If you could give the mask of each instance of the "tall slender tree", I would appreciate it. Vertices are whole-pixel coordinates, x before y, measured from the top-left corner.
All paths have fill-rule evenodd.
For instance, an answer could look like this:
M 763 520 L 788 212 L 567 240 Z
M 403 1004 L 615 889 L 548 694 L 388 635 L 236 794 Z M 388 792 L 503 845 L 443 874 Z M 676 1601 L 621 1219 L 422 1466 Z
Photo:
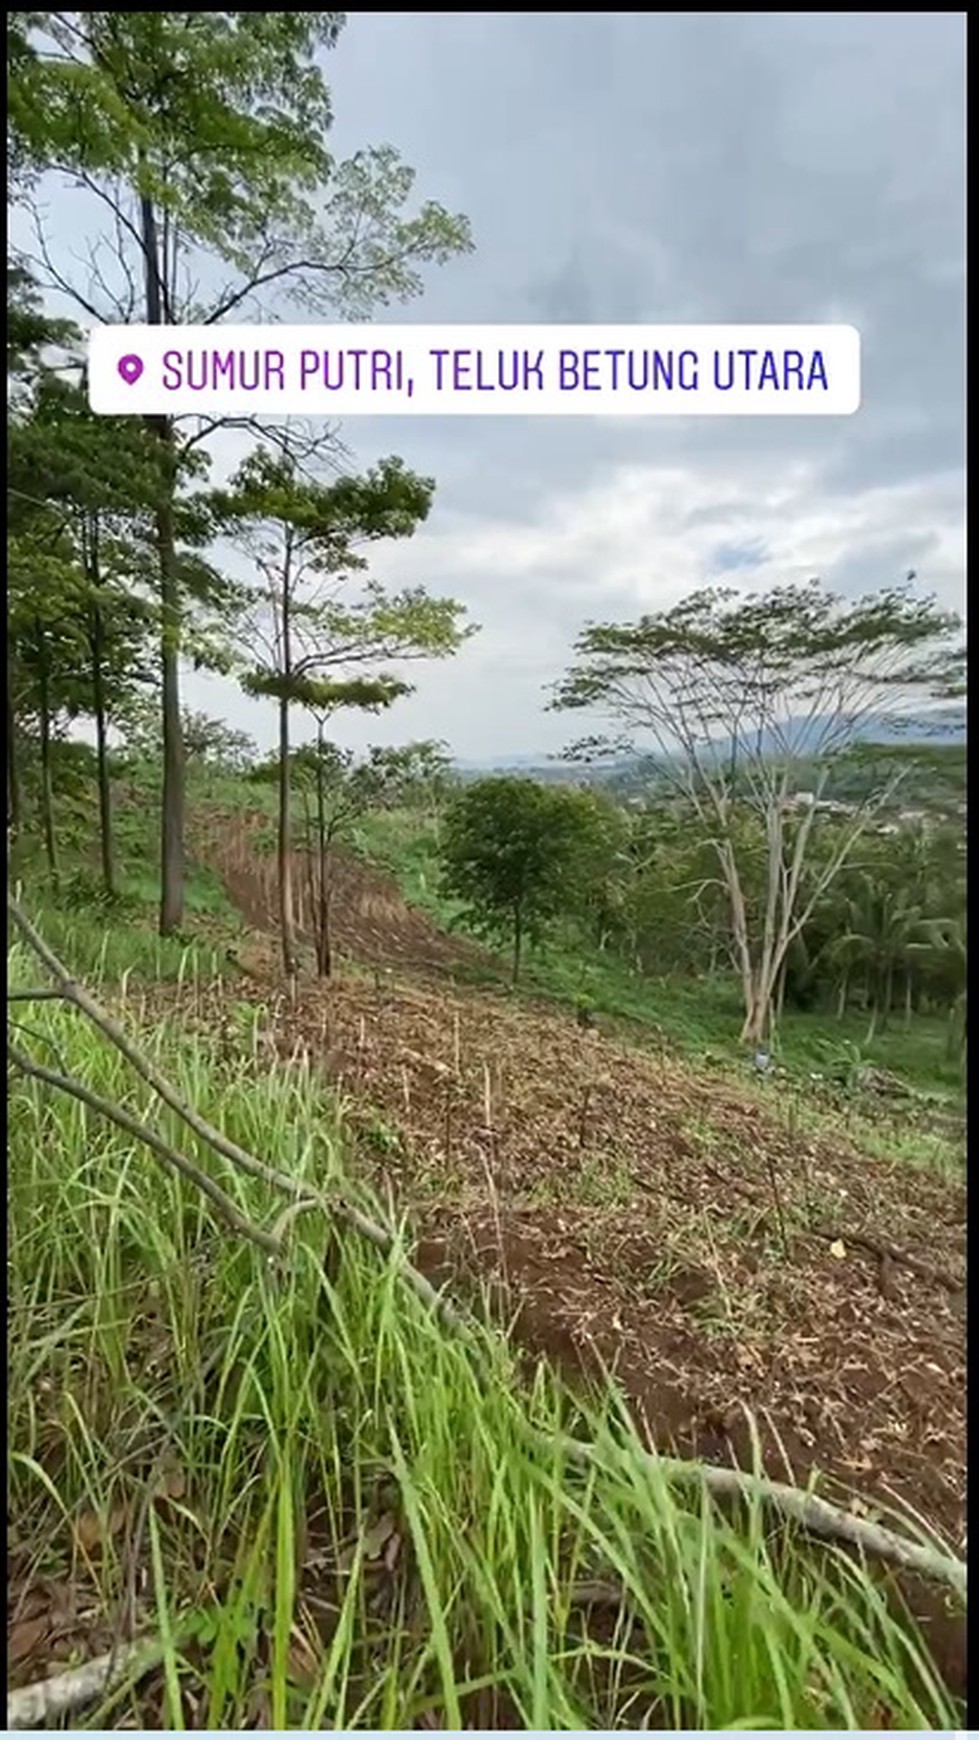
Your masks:
M 385 460 L 364 476 L 319 481 L 299 464 L 286 436 L 275 449 L 259 448 L 245 460 L 228 489 L 213 494 L 216 519 L 247 553 L 260 577 L 240 634 L 254 661 L 241 675 L 247 691 L 275 699 L 279 717 L 278 883 L 282 948 L 286 974 L 294 974 L 296 961 L 292 849 L 290 710 L 298 704 L 317 713 L 321 734 L 327 718 L 344 706 L 378 712 L 411 691 L 406 681 L 383 668 L 389 663 L 450 656 L 474 629 L 464 624 L 464 608 L 451 598 L 432 598 L 419 586 L 391 594 L 369 576 L 361 547 L 386 538 L 406 538 L 427 517 L 434 488 L 432 481 L 412 475 L 397 458 Z
M 38 172 L 53 171 L 94 201 L 108 228 L 91 246 L 88 270 L 74 275 L 57 254 L 41 204 L 33 203 L 37 266 L 46 287 L 68 294 L 92 322 L 215 323 L 230 316 L 253 318 L 284 302 L 313 314 L 356 317 L 420 293 L 420 268 L 470 247 L 467 223 L 432 202 L 410 211 L 414 174 L 390 147 L 366 150 L 338 163 L 327 148 L 333 105 L 318 57 L 336 43 L 345 15 L 327 12 L 45 12 L 20 15 L 9 55 L 8 125 L 16 170 L 13 193 L 30 205 Z M 177 514 L 182 456 L 190 444 L 205 442 L 217 423 L 155 416 L 147 424 L 159 444 L 168 483 L 154 513 L 158 571 L 163 749 L 160 930 L 167 935 L 179 927 L 183 910 L 185 784 L 179 677 L 185 627 Z M 199 285 L 227 274 L 214 295 L 203 297 Z

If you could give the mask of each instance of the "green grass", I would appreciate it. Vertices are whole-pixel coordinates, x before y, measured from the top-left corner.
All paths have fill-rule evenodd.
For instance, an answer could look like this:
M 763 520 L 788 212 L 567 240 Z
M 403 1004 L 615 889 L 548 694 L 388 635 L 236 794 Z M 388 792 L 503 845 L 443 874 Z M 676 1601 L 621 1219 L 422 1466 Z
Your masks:
M 197 979 L 205 982 L 219 973 L 229 944 L 241 928 L 240 916 L 235 912 L 217 875 L 190 859 L 185 891 L 185 917 L 181 935 L 163 939 L 157 933 L 159 905 L 158 822 L 155 792 L 137 785 L 117 791 L 114 815 L 116 898 L 106 898 L 98 854 L 97 814 L 93 803 L 70 808 L 64 822 L 58 877 L 53 879 L 37 836 L 27 831 L 16 840 L 9 855 L 8 886 L 27 906 L 55 950 L 66 954 L 80 974 L 117 981 L 127 977 L 140 984 Z M 231 803 L 226 781 L 217 787 L 222 797 Z
M 149 1688 L 125 1687 L 79 1719 L 93 1727 L 142 1725 L 148 1714 L 171 1727 L 408 1728 L 419 1725 L 602 1729 L 607 1726 L 862 1728 L 883 1708 L 894 1728 L 956 1727 L 959 1721 L 911 1628 L 896 1624 L 878 1588 L 837 1553 L 806 1551 L 751 1505 L 734 1525 L 706 1498 L 671 1487 L 610 1402 L 585 1416 L 546 1370 L 526 1389 L 505 1339 L 485 1333 L 480 1356 L 445 1332 L 399 1280 L 396 1264 L 351 1237 L 337 1244 L 319 1211 L 294 1219 L 287 1260 L 274 1266 L 252 1246 L 230 1238 L 192 1187 L 76 1102 L 16 1077 L 10 1084 L 8 1291 L 8 1506 L 16 1571 L 74 1584 L 80 1610 L 113 1617 L 132 1586 L 141 1630 L 160 1639 L 164 1663 Z M 255 1153 L 318 1187 L 346 1170 L 345 1138 L 335 1104 L 303 1068 L 272 1064 L 253 1025 L 230 1056 L 201 1035 L 157 1023 L 143 1042 L 189 1100 Z M 15 1007 L 23 1044 L 186 1143 L 172 1117 L 155 1110 L 123 1061 L 71 1010 L 47 1003 Z M 261 1185 L 198 1153 L 248 1215 L 269 1228 L 282 1209 Z M 624 1604 L 590 1625 L 572 1599 L 575 1584 L 597 1577 L 621 1590 Z M 131 1581 L 127 1559 L 149 1479 L 162 1483 L 144 1529 L 140 1574 Z M 592 1467 L 573 1466 L 560 1443 L 570 1426 L 598 1445 Z M 7 959 L 12 984 L 35 983 L 34 970 L 16 947 Z M 124 1014 L 131 1029 L 144 1019 L 138 993 L 130 990 Z M 527 1439 L 528 1414 L 552 1448 Z
M 635 974 L 621 961 L 584 943 L 580 935 L 556 933 L 549 942 L 528 953 L 522 986 L 523 994 L 552 997 L 566 1005 L 584 997 L 598 1015 L 659 1030 L 670 1045 L 695 1058 L 708 1054 L 741 1063 L 745 1054 L 737 1039 L 743 1016 L 739 988 L 732 975 L 692 978 Z M 958 1103 L 965 1093 L 962 1065 L 946 1056 L 947 1026 L 943 1018 L 915 1015 L 908 1026 L 897 1015 L 867 1044 L 867 1016 L 853 1009 L 839 1021 L 834 1015 L 786 1010 L 779 1026 L 777 1060 L 794 1075 L 803 1076 L 851 1066 L 855 1061 L 894 1073 L 925 1092 Z M 396 875 L 405 900 L 426 912 L 437 924 L 457 928 L 461 909 L 439 893 L 436 826 L 415 813 L 395 810 L 366 817 L 352 841 L 355 848 Z

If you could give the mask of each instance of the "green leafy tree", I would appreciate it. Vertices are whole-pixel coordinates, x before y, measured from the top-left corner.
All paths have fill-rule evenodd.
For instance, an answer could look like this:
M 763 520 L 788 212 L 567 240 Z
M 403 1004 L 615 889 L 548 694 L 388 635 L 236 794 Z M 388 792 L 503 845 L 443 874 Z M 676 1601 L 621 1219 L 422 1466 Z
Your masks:
M 451 598 L 432 598 L 419 586 L 391 594 L 369 576 L 363 548 L 386 538 L 407 538 L 428 513 L 435 484 L 408 472 L 399 459 L 386 459 L 367 474 L 323 481 L 309 473 L 285 438 L 280 447 L 256 449 L 243 463 L 227 490 L 214 493 L 212 511 L 249 557 L 260 577 L 239 633 L 255 662 L 241 674 L 247 692 L 275 699 L 279 716 L 278 886 L 282 949 L 286 973 L 293 976 L 296 962 L 292 852 L 291 759 L 291 710 L 298 705 L 315 713 L 321 737 L 327 720 L 340 708 L 382 712 L 412 689 L 384 665 L 452 655 L 472 629 L 463 624 L 464 608 Z
M 863 976 L 870 1010 L 870 1021 L 865 1043 L 870 1044 L 879 1028 L 886 1023 L 893 1000 L 895 974 L 906 962 L 908 949 L 918 933 L 922 917 L 921 908 L 883 877 L 863 878 L 855 892 L 846 898 L 844 926 L 829 946 L 829 958 L 841 967 L 847 976 L 856 971 Z
M 937 966 L 947 992 L 948 1022 L 946 1054 L 949 1059 L 958 1056 L 961 1061 L 965 1061 L 967 1041 L 967 919 L 964 909 L 957 917 L 942 919 L 933 918 L 923 921 L 918 938 L 909 945 L 911 950 L 933 966 Z
M 869 820 L 893 791 L 893 780 L 871 792 L 838 835 L 805 899 L 803 879 L 819 817 L 818 800 L 799 808 L 799 772 L 816 764 L 821 770 L 814 797 L 820 799 L 835 757 L 847 748 L 859 730 L 884 716 L 900 716 L 915 700 L 954 693 L 964 659 L 959 620 L 901 587 L 854 601 L 841 601 L 814 582 L 747 599 L 723 590 L 700 590 L 671 609 L 630 624 L 590 625 L 577 640 L 578 661 L 555 690 L 553 707 L 603 712 L 626 738 L 652 743 L 660 776 L 680 793 L 711 838 L 729 904 L 732 940 L 742 986 L 744 1014 L 742 1040 L 755 1043 L 765 1035 L 788 950 L 860 838 Z M 754 850 L 755 838 L 764 841 L 764 870 L 758 915 L 751 914 L 741 843 Z M 743 815 L 754 818 L 755 837 L 737 831 Z M 601 739 L 592 738 L 576 748 L 579 754 L 593 753 Z
M 188 762 L 233 772 L 247 772 L 255 763 L 257 756 L 255 744 L 247 733 L 198 711 L 184 710 L 182 722 L 183 734 Z
M 8 470 L 18 500 L 57 518 L 62 565 L 59 584 L 53 586 L 51 573 L 39 570 L 21 544 L 12 591 L 11 631 L 16 648 L 18 621 L 26 631 L 36 672 L 42 651 L 38 643 L 39 623 L 46 619 L 51 643 L 42 657 L 49 670 L 54 653 L 71 651 L 72 718 L 91 718 L 95 731 L 103 882 L 110 897 L 115 891 L 108 736 L 114 714 L 152 681 L 151 638 L 155 625 L 149 543 L 153 506 L 162 484 L 156 442 L 133 420 L 94 418 L 82 389 L 55 367 L 40 369 L 29 414 L 16 419 L 8 434 Z
M 451 755 L 444 741 L 427 739 L 412 742 L 391 751 L 393 784 L 390 801 L 412 809 L 422 809 L 437 835 L 441 813 L 455 786 Z
M 182 712 L 182 733 L 188 764 L 246 774 L 255 769 L 259 761 L 256 745 L 248 734 L 202 712 L 186 708 Z M 126 708 L 121 730 L 122 749 L 117 762 L 130 769 L 139 764 L 160 764 L 162 753 L 161 723 L 158 704 L 143 697 L 134 701 Z
M 429 202 L 412 211 L 413 173 L 387 145 L 337 162 L 326 144 L 333 119 L 330 92 L 315 56 L 335 45 L 345 15 L 326 12 L 153 12 L 24 13 L 8 42 L 8 130 L 15 169 L 13 193 L 33 209 L 42 284 L 70 296 L 90 320 L 170 324 L 255 319 L 286 304 L 315 317 L 366 318 L 374 309 L 412 298 L 422 289 L 421 269 L 471 247 L 466 221 Z M 168 484 L 154 512 L 158 564 L 163 751 L 161 932 L 178 930 L 183 910 L 185 777 L 178 681 L 187 603 L 181 573 L 179 505 L 184 462 L 191 447 L 206 440 L 218 423 L 153 416 L 146 424 L 158 441 Z M 108 229 L 94 240 L 85 270 L 72 276 L 55 256 L 36 182 L 47 170 L 93 200 Z M 206 303 L 197 288 L 217 267 L 225 278 Z
M 539 939 L 544 926 L 574 901 L 574 878 L 593 837 L 595 810 L 582 793 L 509 775 L 482 779 L 464 788 L 445 814 L 440 854 L 444 890 L 465 904 L 467 920 L 475 930 L 491 937 L 508 939 L 511 947 L 513 983 L 518 982 L 525 942 Z
M 17 479 L 17 444 L 33 414 L 44 353 L 72 337 L 75 328 L 47 316 L 36 284 L 22 262 L 8 259 L 7 280 L 8 478 L 7 483 L 7 653 L 6 665 L 7 787 L 8 830 L 16 834 L 22 819 L 20 764 L 24 722 L 19 704 L 28 686 L 22 660 L 18 661 L 18 640 L 25 623 L 33 636 L 37 626 L 30 608 L 31 595 L 48 601 L 72 574 L 73 553 L 65 533 L 64 518 L 35 486 L 33 477 Z

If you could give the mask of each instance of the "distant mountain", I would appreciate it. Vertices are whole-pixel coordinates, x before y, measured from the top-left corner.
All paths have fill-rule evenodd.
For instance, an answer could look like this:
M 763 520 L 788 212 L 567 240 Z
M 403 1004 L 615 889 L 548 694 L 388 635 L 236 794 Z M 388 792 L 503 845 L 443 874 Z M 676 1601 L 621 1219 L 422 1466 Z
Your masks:
M 525 755 L 474 760 L 459 759 L 455 761 L 454 765 L 457 772 L 469 774 L 482 774 L 525 771 L 546 764 L 548 759 L 545 755 Z
M 853 731 L 853 741 L 863 745 L 878 744 L 887 747 L 902 744 L 966 745 L 966 712 L 963 706 L 955 703 L 903 717 L 889 716 L 866 720 Z M 467 780 L 505 772 L 548 781 L 559 779 L 604 781 L 630 775 L 641 765 L 641 758 L 622 758 L 597 761 L 586 766 L 571 764 L 542 755 L 520 755 L 480 761 L 461 760 L 454 763 L 456 773 Z M 818 742 L 830 723 L 829 715 L 815 720 L 795 719 L 788 722 L 782 735 L 793 753 L 805 756 L 808 746 Z M 719 739 L 714 746 L 714 758 L 721 759 L 730 754 L 731 739 Z M 774 754 L 779 745 L 769 733 L 767 741 L 763 738 L 763 751 Z
M 905 741 L 923 742 L 928 741 L 943 744 L 965 744 L 968 736 L 965 707 L 947 706 L 914 716 L 901 722 L 882 720 L 871 726 L 862 734 L 862 741 L 887 744 Z
M 964 706 L 949 705 L 904 716 L 890 715 L 864 719 L 853 731 L 850 741 L 862 745 L 879 744 L 887 747 L 901 743 L 948 745 L 966 743 L 966 716 Z M 817 749 L 832 722 L 831 715 L 802 718 L 788 720 L 778 737 L 770 733 L 762 736 L 762 753 L 774 754 L 788 748 L 791 753 L 804 757 Z M 720 760 L 731 753 L 731 738 L 717 741 L 714 756 Z
M 494 776 L 507 775 L 531 779 L 541 783 L 562 782 L 585 783 L 590 779 L 607 777 L 616 771 L 620 764 L 612 760 L 589 768 L 543 756 L 528 755 L 482 761 L 458 760 L 453 763 L 454 773 L 465 782 Z

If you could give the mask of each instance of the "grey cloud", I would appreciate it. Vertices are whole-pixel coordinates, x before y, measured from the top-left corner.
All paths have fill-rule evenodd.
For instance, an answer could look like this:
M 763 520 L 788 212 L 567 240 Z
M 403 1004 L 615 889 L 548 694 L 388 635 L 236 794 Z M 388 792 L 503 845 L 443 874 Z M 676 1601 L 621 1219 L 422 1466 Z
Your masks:
M 463 597 L 485 630 L 450 666 L 418 671 L 419 694 L 383 721 L 349 721 L 350 742 L 437 734 L 471 757 L 560 747 L 568 723 L 542 712 L 542 684 L 560 671 L 584 616 L 629 615 L 704 583 L 725 564 L 734 584 L 820 574 L 848 593 L 898 579 L 910 566 L 950 604 L 960 603 L 964 576 L 964 15 L 953 13 L 378 13 L 354 14 L 326 66 L 334 88 L 337 152 L 391 139 L 418 171 L 418 192 L 471 216 L 477 252 L 429 275 L 426 297 L 396 315 L 412 321 L 852 320 L 863 332 L 864 404 L 852 419 L 351 420 L 342 432 L 359 465 L 391 451 L 438 480 L 432 517 L 409 544 L 378 553 L 378 573 L 395 582 L 414 577 Z M 258 719 L 231 688 L 207 690 L 234 717 Z

